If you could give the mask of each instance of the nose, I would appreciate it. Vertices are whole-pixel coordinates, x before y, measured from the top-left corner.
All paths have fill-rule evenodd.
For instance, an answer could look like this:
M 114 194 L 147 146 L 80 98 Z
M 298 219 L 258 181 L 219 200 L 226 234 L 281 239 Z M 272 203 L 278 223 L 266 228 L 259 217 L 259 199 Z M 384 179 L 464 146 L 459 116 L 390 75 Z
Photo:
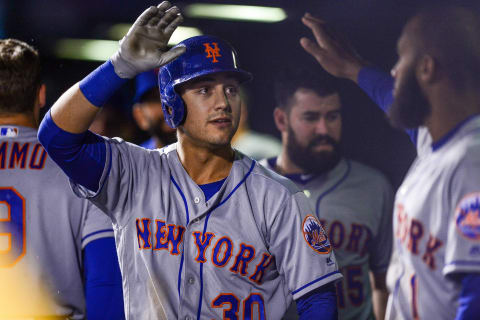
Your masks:
M 395 78 L 397 73 L 398 63 L 394 65 L 390 72 L 391 76 L 394 78 Z
M 321 117 L 318 121 L 315 128 L 316 134 L 319 134 L 324 135 L 328 134 L 329 130 L 327 122 L 325 118 L 323 117 Z
M 227 96 L 223 88 L 224 87 L 218 86 L 215 89 L 215 101 L 214 106 L 215 110 L 225 110 L 230 108 L 230 104 L 228 100 Z

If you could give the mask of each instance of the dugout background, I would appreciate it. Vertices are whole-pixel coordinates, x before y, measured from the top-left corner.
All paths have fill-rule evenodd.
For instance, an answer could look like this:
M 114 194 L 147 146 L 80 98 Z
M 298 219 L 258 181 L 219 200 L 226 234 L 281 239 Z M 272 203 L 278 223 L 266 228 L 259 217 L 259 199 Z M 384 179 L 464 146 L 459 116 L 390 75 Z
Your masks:
M 280 68 L 287 64 L 304 64 L 319 68 L 313 58 L 302 50 L 299 44 L 300 37 L 305 36 L 312 38 L 311 32 L 301 23 L 300 18 L 307 11 L 326 20 L 339 31 L 346 34 L 349 40 L 361 55 L 388 72 L 396 60 L 395 45 L 405 20 L 417 6 L 426 1 L 400 0 L 262 0 L 254 1 L 230 0 L 226 1 L 201 1 L 203 2 L 270 6 L 281 7 L 287 12 L 288 18 L 278 23 L 237 22 L 187 18 L 183 25 L 199 27 L 205 34 L 212 34 L 224 38 L 234 45 L 239 54 L 241 66 L 254 74 L 254 80 L 246 86 L 249 96 L 249 121 L 252 129 L 279 137 L 272 118 L 274 105 L 272 82 Z M 44 61 L 44 78 L 47 85 L 47 106 L 51 105 L 65 90 L 90 72 L 101 63 L 56 58 L 53 51 L 54 43 L 61 38 L 76 38 L 99 39 L 105 38 L 107 28 L 116 23 L 131 23 L 148 5 L 156 5 L 158 1 L 144 0 L 4 0 L 0 5 L 0 36 L 22 39 L 39 49 Z M 345 82 L 343 133 L 344 150 L 347 156 L 375 167 L 385 173 L 395 187 L 399 185 L 415 154 L 414 148 L 405 134 L 391 128 L 380 110 L 353 84 Z M 126 116 L 130 116 L 130 104 L 134 87 L 130 85 L 114 97 L 113 102 Z M 473 10 L 479 10 L 478 1 L 452 1 L 468 4 Z M 180 8 L 199 1 L 174 1 Z

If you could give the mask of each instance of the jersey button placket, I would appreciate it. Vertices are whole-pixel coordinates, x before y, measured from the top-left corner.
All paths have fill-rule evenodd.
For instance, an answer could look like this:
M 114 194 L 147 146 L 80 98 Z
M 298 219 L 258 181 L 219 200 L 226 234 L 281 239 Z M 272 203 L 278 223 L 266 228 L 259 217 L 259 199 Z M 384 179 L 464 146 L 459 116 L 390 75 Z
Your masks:
M 195 204 L 199 204 L 200 203 L 200 199 L 198 196 L 194 198 L 194 202 Z

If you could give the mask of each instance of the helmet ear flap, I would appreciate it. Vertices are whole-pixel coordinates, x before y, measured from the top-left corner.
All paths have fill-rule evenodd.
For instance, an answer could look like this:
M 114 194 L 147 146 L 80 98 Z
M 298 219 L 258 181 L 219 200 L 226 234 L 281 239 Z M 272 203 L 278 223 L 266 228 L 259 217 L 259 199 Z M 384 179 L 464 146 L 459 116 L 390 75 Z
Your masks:
M 163 69 L 158 75 L 159 87 L 162 106 L 163 111 L 165 120 L 170 127 L 174 129 L 183 121 L 184 113 L 184 104 L 182 99 L 179 95 L 175 90 L 173 80 L 170 71 L 167 69 Z
M 175 91 L 174 86 L 166 86 L 164 92 L 161 96 L 162 107 L 165 119 L 165 120 L 170 127 L 175 129 L 182 122 L 184 118 L 185 110 L 184 104 L 182 98 Z

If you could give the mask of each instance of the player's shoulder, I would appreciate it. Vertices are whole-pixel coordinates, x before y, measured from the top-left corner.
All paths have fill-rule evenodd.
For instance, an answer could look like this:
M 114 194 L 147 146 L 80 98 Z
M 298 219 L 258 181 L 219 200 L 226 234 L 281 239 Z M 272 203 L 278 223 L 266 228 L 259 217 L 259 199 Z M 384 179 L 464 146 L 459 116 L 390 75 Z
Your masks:
M 251 174 L 252 176 L 252 182 L 259 185 L 265 186 L 268 190 L 278 194 L 285 193 L 291 195 L 302 191 L 289 179 L 277 173 L 271 169 L 262 164 L 263 160 L 258 162 L 246 156 L 247 161 L 255 161 L 255 166 L 254 166 Z
M 363 163 L 353 160 L 349 159 L 347 160 L 350 164 L 351 168 L 351 174 L 352 176 L 360 179 L 365 180 L 371 183 L 385 184 L 390 185 L 389 181 L 383 173 L 377 169 Z

